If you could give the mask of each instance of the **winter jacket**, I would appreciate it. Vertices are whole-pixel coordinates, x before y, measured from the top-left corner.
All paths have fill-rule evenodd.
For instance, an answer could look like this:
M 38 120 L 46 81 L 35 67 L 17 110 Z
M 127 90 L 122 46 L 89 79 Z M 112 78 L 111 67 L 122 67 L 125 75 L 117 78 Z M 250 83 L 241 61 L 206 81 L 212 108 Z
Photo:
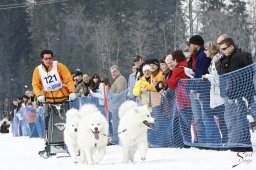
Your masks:
M 196 55 L 195 72 L 195 78 L 202 78 L 202 75 L 204 75 L 208 73 L 208 68 L 211 62 L 211 58 L 207 57 L 205 53 L 204 52 L 205 48 L 203 47 L 202 46 Z
M 219 75 L 220 75 L 231 72 L 244 67 L 253 63 L 251 54 L 246 52 L 241 51 L 241 49 L 235 48 L 231 55 L 229 56 L 225 56 L 220 59 L 219 62 L 216 63 L 216 68 Z
M 111 86 L 110 91 L 110 93 L 121 93 L 119 92 L 123 91 L 127 89 L 127 82 L 124 76 L 123 75 L 119 75 L 115 80 Z
M 219 76 L 216 70 L 215 62 L 213 61 L 212 61 L 210 66 L 209 69 L 209 73 L 211 74 L 207 74 L 206 73 L 205 78 L 209 80 L 211 84 L 210 95 L 210 108 L 214 108 L 218 106 L 223 105 L 225 101 L 224 98 L 221 97 L 220 92 Z
M 90 84 L 84 84 L 86 83 L 82 82 L 78 84 L 75 90 L 76 96 L 79 97 L 84 96 L 88 96 L 90 94 L 89 85 Z
M 46 102 L 51 103 L 57 103 L 62 102 L 68 99 L 69 93 L 74 92 L 75 92 L 75 88 L 73 80 L 71 74 L 69 70 L 65 65 L 61 63 L 57 63 L 57 70 L 63 85 L 60 89 L 53 91 L 44 91 L 43 83 L 42 83 L 40 75 L 38 65 L 34 70 L 32 80 L 32 84 L 33 90 L 36 96 L 39 96 L 44 95 L 46 99 Z M 48 72 L 52 69 L 52 65 L 48 66 L 48 71 L 43 64 L 43 69 L 47 72 Z
M 151 103 L 149 104 L 153 107 L 158 106 L 161 104 L 161 100 L 160 95 L 157 91 L 156 93 L 156 87 L 155 87 L 157 83 L 157 82 L 162 81 L 164 81 L 164 76 L 162 72 L 163 71 L 159 71 L 155 76 L 151 75 L 151 80 L 150 85 L 149 83 L 146 87 L 146 90 L 150 92 L 150 99 Z
M 254 86 L 253 79 L 253 68 L 249 67 L 240 72 L 234 72 L 226 76 L 227 75 L 220 76 L 220 85 L 226 89 L 225 94 L 222 93 L 222 96 L 226 96 L 230 99 L 236 99 L 244 97 L 249 103 L 249 106 L 253 101 L 253 97 L 256 93 Z M 222 58 L 220 60 L 217 67 L 217 70 L 220 75 L 234 71 L 245 67 L 253 63 L 251 54 L 247 52 L 241 51 L 241 49 L 239 49 L 235 48 L 230 56 L 225 56 Z M 238 76 L 238 74 L 243 74 L 247 76 Z M 241 89 L 241 85 L 242 83 L 243 87 Z
M 179 80 L 182 79 L 187 78 L 185 79 L 190 78 L 185 74 L 184 67 L 187 67 L 187 61 L 185 60 L 183 60 L 181 61 L 176 65 L 174 69 L 171 77 L 168 81 L 168 87 L 172 89 L 175 89 L 177 86 Z
M 189 77 L 185 74 L 184 67 L 187 67 L 188 65 L 188 64 L 186 60 L 183 60 L 179 62 L 174 69 L 171 77 L 168 81 L 168 87 L 172 89 L 175 89 L 176 99 L 177 99 L 178 109 L 181 110 L 187 108 L 191 106 L 188 94 L 187 93 L 185 88 L 184 87 L 185 85 L 178 85 L 178 81 L 181 79 L 188 79 Z M 182 81 L 182 84 L 183 84 L 187 81 Z
M 156 75 L 157 76 L 152 76 L 151 74 L 151 83 L 150 84 L 146 86 L 146 89 L 147 91 L 156 92 L 156 88 L 155 87 L 156 83 L 160 81 L 164 81 L 164 76 L 162 72 L 163 71 L 159 71 Z
M 141 89 L 146 87 L 149 83 L 146 79 L 144 75 L 135 83 L 133 90 L 133 95 L 136 96 L 140 96 L 141 98 L 141 105 L 147 104 L 149 103 L 149 99 L 148 92 L 142 92 Z

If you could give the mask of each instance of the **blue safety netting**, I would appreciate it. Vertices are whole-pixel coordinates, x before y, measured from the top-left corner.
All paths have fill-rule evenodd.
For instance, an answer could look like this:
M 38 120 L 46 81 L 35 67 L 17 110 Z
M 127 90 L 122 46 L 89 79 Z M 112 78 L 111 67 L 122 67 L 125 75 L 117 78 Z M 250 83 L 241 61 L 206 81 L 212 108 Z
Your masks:
M 160 101 L 158 106 L 149 104 L 152 108 L 152 116 L 157 120 L 151 129 L 148 130 L 148 142 L 150 147 L 182 147 L 185 145 L 189 146 L 214 148 L 248 147 L 256 145 L 256 136 L 254 131 L 256 124 L 253 119 L 256 121 L 256 63 L 242 69 L 220 76 L 214 76 L 208 79 L 186 79 L 180 80 L 175 90 L 169 89 L 160 95 Z M 127 90 L 114 94 L 107 94 L 108 106 L 100 103 L 98 97 L 87 96 L 78 98 L 74 101 L 70 102 L 70 107 L 78 109 L 85 103 L 95 104 L 99 109 L 108 119 L 109 123 L 111 140 L 113 144 L 118 144 L 118 125 L 119 123 L 118 110 L 121 104 L 127 100 Z M 39 136 L 42 137 L 44 133 L 44 126 L 43 117 L 44 107 L 40 106 L 37 110 L 36 128 Z M 16 121 L 17 117 L 14 117 L 14 122 Z
M 179 89 L 178 94 L 182 91 L 187 95 L 180 95 L 175 97 L 179 98 L 178 106 L 185 102 L 189 99 L 189 103 L 185 108 L 179 107 L 180 121 L 187 122 L 184 126 L 181 125 L 183 140 L 186 145 L 195 146 L 199 146 L 213 148 L 247 147 L 249 147 L 256 144 L 256 141 L 254 133 L 255 122 L 250 122 L 247 116 L 251 116 L 256 122 L 256 105 L 255 96 L 256 94 L 255 89 L 256 64 L 253 64 L 242 69 L 224 75 L 211 77 L 207 80 L 197 79 L 180 80 L 178 85 Z

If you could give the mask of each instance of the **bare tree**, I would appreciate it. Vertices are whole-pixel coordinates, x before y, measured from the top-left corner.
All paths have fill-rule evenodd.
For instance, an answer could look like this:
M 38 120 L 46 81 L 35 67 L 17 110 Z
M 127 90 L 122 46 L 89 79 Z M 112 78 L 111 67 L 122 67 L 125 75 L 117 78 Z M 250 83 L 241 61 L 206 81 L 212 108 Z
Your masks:
M 73 40 L 72 41 L 71 47 L 72 47 L 76 49 L 78 48 L 80 52 L 81 51 L 74 62 L 81 62 L 81 60 L 80 58 L 82 57 L 82 70 L 85 70 L 86 56 L 86 50 L 88 45 L 90 41 L 90 30 L 92 26 L 92 24 L 89 20 L 85 20 L 84 14 L 83 13 L 85 9 L 85 7 L 83 6 L 78 6 L 76 9 L 65 18 L 66 22 L 65 29 L 65 34 L 67 37 L 67 41 Z M 81 57 L 80 55 L 81 53 L 82 55 Z
M 146 19 L 143 11 L 137 11 L 128 23 L 129 30 L 128 33 L 128 38 L 130 42 L 130 44 L 133 50 L 134 50 L 133 53 L 143 56 L 147 56 L 147 55 L 151 54 L 151 49 L 150 42 L 154 41 L 154 37 L 152 36 L 156 33 L 156 29 L 154 28 L 152 23 L 151 23 Z
M 161 23 L 159 27 L 161 31 L 163 44 L 164 48 L 164 53 L 166 57 L 168 50 L 167 46 L 168 48 L 168 43 L 167 38 L 168 34 L 167 36 L 168 33 L 167 28 L 168 27 L 167 23 Z
M 111 65 L 114 64 L 118 64 L 119 56 L 119 47 L 120 37 L 119 39 L 117 28 L 116 30 L 114 22 L 110 17 L 106 17 L 100 22 L 94 26 L 94 35 L 92 39 L 94 43 L 96 57 L 97 63 L 101 67 L 97 69 L 104 75 L 102 76 L 106 76 L 108 75 L 108 71 Z
M 201 34 L 203 37 L 205 41 L 216 41 L 217 37 L 220 35 L 225 33 L 230 35 L 230 33 L 232 29 L 228 23 L 229 19 L 228 15 L 223 12 L 219 11 L 221 10 L 216 10 L 212 11 L 212 10 L 210 11 L 201 17 L 199 18 L 199 22 L 203 23 L 203 26 L 201 30 Z
M 188 32 L 187 31 L 188 37 L 191 37 L 196 31 L 197 33 L 198 28 L 198 24 L 197 20 L 199 13 L 200 15 L 200 10 L 198 10 L 198 1 L 196 0 L 180 0 L 182 4 L 182 15 L 186 23 L 187 28 Z M 176 9 L 178 4 L 177 2 Z
M 31 39 L 31 53 L 29 54 L 31 63 L 33 63 L 30 65 L 36 65 L 34 64 L 39 62 L 38 54 L 40 50 L 47 48 L 51 49 L 55 52 L 58 48 L 59 42 L 58 43 L 59 37 L 60 33 L 61 35 L 60 28 L 60 24 L 63 20 L 63 16 L 60 14 L 56 14 L 55 6 L 53 5 L 50 6 L 46 5 L 36 5 L 36 1 L 30 0 L 32 1 L 28 1 L 26 11 L 29 15 L 30 16 L 26 19 L 30 22 L 29 27 L 29 31 Z
M 186 26 L 185 21 L 186 19 L 184 18 L 185 14 L 183 10 L 182 11 L 182 6 L 180 2 L 179 4 L 177 0 L 175 9 L 175 13 L 174 17 L 169 20 L 169 21 L 171 24 L 174 31 L 173 32 L 173 49 L 181 49 L 185 46 L 186 42 L 185 38 L 186 30 Z

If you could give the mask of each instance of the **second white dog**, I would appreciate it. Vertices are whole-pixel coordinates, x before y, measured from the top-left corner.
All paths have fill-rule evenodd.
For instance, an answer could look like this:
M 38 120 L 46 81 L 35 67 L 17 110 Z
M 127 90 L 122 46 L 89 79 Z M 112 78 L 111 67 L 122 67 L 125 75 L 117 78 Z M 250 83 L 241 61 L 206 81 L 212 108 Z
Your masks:
M 146 154 L 148 150 L 147 134 L 147 130 L 151 127 L 151 124 L 155 122 L 155 119 L 151 116 L 149 108 L 146 105 L 142 106 L 138 106 L 136 102 L 132 101 L 126 101 L 120 106 L 119 111 L 119 116 L 120 120 L 118 130 L 120 132 L 119 136 L 120 142 L 123 148 L 123 163 L 127 163 L 134 160 L 134 155 L 136 151 L 139 151 L 140 157 L 143 160 L 147 159 L 146 158 Z
M 79 113 L 81 118 L 79 123 L 78 136 L 77 141 L 79 146 L 80 152 L 80 162 L 83 163 L 88 163 L 88 165 L 98 164 L 104 157 L 106 152 L 106 148 L 108 140 L 108 124 L 106 119 L 101 113 L 94 105 L 90 104 L 84 104 L 79 111 Z
M 77 135 L 79 120 L 80 119 L 79 112 L 77 109 L 71 109 L 67 111 L 66 116 L 66 123 L 64 133 L 64 139 L 66 146 L 67 144 L 68 150 L 73 161 L 73 162 L 77 162 L 78 147 L 77 140 Z

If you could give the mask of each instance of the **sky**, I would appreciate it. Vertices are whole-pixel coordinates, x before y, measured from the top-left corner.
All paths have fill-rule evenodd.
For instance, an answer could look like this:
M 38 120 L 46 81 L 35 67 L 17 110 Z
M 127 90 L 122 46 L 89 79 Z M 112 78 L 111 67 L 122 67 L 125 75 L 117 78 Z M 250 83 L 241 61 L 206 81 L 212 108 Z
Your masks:
M 12 137 L 11 134 L 0 134 L 0 170 L 33 170 L 31 169 L 39 170 L 104 170 L 144 170 L 230 170 L 241 170 L 239 169 L 248 170 L 256 169 L 256 149 L 254 146 L 254 152 L 248 153 L 239 153 L 227 151 L 200 150 L 196 148 L 185 149 L 173 148 L 150 148 L 147 155 L 147 159 L 145 161 L 141 161 L 138 157 L 138 155 L 135 155 L 135 163 L 122 164 L 122 149 L 119 145 L 107 146 L 107 149 L 105 157 L 99 165 L 90 166 L 83 164 L 76 164 L 72 162 L 70 157 L 67 157 L 67 154 L 61 154 L 62 157 L 51 157 L 47 159 L 43 158 L 38 155 L 38 151 L 42 150 L 44 146 L 44 140 L 40 138 L 18 137 Z M 256 136 L 255 132 L 253 136 L 254 140 Z M 237 165 L 236 167 L 232 168 L 233 165 Z

